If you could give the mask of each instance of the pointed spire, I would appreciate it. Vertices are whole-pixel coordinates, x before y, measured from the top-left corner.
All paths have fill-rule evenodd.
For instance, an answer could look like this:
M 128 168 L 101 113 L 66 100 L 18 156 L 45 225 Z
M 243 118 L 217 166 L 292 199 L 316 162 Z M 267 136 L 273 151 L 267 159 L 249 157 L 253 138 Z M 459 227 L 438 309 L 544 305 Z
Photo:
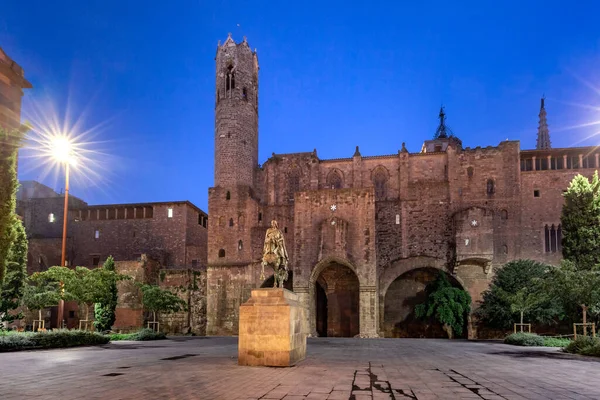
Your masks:
M 434 139 L 445 139 L 453 136 L 453 135 L 452 131 L 446 126 L 445 118 L 446 120 L 446 115 L 444 111 L 444 107 L 442 106 L 441 106 L 439 114 L 440 123 L 438 127 L 434 136 Z
M 361 154 L 359 150 L 359 146 L 356 146 L 356 149 L 354 154 L 353 157 L 361 157 Z
M 541 99 L 541 103 L 539 115 L 539 123 L 538 128 L 536 149 L 540 150 L 543 149 L 550 149 L 551 145 L 549 131 L 547 121 L 547 114 L 545 108 L 545 95 Z

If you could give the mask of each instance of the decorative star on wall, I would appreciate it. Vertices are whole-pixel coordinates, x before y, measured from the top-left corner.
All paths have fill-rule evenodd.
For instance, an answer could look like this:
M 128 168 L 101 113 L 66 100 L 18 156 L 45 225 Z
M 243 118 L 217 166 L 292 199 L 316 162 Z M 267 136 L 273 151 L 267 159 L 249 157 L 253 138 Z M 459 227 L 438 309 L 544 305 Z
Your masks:
M 471 221 L 471 226 L 475 227 L 478 226 L 478 221 L 474 219 L 474 220 Z
M 334 204 L 330 206 L 330 210 L 333 212 L 335 212 L 337 210 L 337 206 Z

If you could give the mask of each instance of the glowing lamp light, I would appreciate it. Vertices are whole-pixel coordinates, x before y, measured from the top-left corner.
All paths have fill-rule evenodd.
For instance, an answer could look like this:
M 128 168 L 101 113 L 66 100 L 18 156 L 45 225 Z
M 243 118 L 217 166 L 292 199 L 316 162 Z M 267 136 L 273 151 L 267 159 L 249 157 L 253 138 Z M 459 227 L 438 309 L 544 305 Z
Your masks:
M 72 165 L 76 165 L 77 161 L 73 155 L 73 145 L 67 136 L 56 136 L 51 141 L 51 153 L 53 158 L 57 161 L 63 163 L 67 163 Z

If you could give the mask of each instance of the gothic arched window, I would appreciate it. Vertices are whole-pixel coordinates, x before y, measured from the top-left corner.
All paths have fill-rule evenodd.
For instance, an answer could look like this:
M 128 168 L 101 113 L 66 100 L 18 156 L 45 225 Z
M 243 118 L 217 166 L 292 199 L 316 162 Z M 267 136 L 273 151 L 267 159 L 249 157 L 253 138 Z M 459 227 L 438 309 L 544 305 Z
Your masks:
M 288 201 L 293 203 L 295 193 L 300 191 L 300 181 L 301 173 L 299 167 L 293 167 L 288 174 L 287 178 L 288 196 Z
M 342 187 L 342 179 L 341 175 L 337 170 L 333 170 L 328 176 L 327 181 L 327 188 L 334 189 L 341 189 Z
M 386 171 L 382 166 L 374 172 L 373 177 L 373 183 L 375 192 L 375 196 L 376 200 L 381 200 L 386 198 L 387 194 L 387 185 L 388 175 Z
M 225 257 L 225 251 L 224 249 L 220 249 L 218 253 L 218 257 L 221 258 Z

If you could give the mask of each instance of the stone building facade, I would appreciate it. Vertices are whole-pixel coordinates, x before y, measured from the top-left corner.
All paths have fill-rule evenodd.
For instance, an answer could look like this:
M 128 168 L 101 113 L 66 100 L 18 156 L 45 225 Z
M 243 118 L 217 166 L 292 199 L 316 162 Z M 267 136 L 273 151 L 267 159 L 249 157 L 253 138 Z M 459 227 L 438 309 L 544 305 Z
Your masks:
M 419 153 L 409 153 L 404 144 L 396 153 L 377 156 L 362 156 L 358 147 L 350 158 L 320 159 L 316 151 L 287 154 L 274 154 L 262 165 L 258 165 L 258 58 L 245 39 L 238 44 L 229 36 L 223 44 L 218 44 L 216 57 L 215 146 L 215 186 L 209 189 L 209 218 L 207 288 L 207 334 L 212 335 L 237 335 L 239 306 L 248 299 L 252 288 L 272 285 L 272 277 L 264 281 L 260 277 L 260 262 L 265 232 L 273 219 L 277 220 L 287 242 L 291 273 L 287 286 L 298 294 L 308 309 L 310 333 L 322 336 L 407 336 L 413 307 L 423 299 L 423 289 L 441 270 L 457 285 L 470 292 L 475 306 L 490 283 L 495 269 L 510 260 L 528 258 L 554 264 L 560 260 L 560 216 L 563 192 L 576 174 L 591 175 L 600 166 L 597 148 L 551 149 L 544 100 L 541 105 L 537 149 L 522 150 L 518 141 L 504 141 L 495 146 L 464 148 L 461 141 L 446 127 L 444 111 L 440 110 L 440 122 L 432 140 L 426 140 Z
M 24 70 L 14 61 L 0 48 L 0 127 L 7 129 L 12 129 L 16 128 L 20 125 L 21 117 L 21 111 L 22 97 L 24 93 L 22 89 L 28 89 L 32 87 L 31 83 L 25 78 Z

